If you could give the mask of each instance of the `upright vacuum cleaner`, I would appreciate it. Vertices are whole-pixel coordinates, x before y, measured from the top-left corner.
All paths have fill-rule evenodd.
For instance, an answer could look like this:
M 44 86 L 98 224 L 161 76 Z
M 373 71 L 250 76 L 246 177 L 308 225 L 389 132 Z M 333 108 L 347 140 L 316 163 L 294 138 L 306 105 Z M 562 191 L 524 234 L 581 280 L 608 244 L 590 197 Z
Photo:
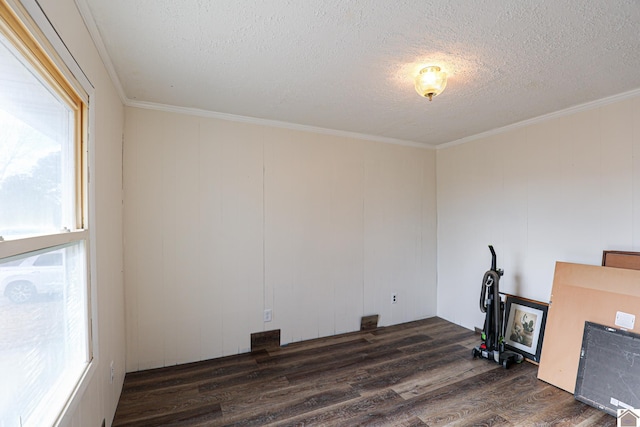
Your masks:
M 496 264 L 496 254 L 492 245 L 488 245 L 492 256 L 491 269 L 484 274 L 480 297 L 480 310 L 486 314 L 483 331 L 481 337 L 482 341 L 480 345 L 475 347 L 472 351 L 473 358 L 480 357 L 488 359 L 500 364 L 507 369 L 512 363 L 520 363 L 525 358 L 521 355 L 511 351 L 504 351 L 504 333 L 503 329 L 504 313 L 504 303 L 501 299 L 499 291 L 499 282 L 500 278 L 505 272 L 501 269 L 497 269 Z

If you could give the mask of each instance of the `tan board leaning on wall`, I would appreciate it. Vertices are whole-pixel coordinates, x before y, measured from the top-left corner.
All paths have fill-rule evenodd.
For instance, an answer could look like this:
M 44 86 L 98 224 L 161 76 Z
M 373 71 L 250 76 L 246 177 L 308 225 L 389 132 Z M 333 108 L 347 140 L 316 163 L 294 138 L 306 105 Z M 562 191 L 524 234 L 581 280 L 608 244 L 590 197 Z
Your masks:
M 574 392 L 579 362 L 585 320 L 614 327 L 618 311 L 635 315 L 637 320 L 631 332 L 640 332 L 640 271 L 636 270 L 556 262 L 552 292 L 538 374 L 539 379 L 572 393 Z

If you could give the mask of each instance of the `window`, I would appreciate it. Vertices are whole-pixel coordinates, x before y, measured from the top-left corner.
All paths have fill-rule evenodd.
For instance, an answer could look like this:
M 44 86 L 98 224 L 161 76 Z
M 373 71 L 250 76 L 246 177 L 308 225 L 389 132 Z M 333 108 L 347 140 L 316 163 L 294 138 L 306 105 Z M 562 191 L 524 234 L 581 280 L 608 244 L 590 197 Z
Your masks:
M 62 66 L 50 47 L 40 42 L 44 40 L 26 14 L 20 13 L 5 0 L 0 0 L 0 362 L 0 426 L 39 426 L 55 424 L 92 361 L 91 322 L 88 262 L 89 233 L 87 224 L 86 163 L 87 96 Z

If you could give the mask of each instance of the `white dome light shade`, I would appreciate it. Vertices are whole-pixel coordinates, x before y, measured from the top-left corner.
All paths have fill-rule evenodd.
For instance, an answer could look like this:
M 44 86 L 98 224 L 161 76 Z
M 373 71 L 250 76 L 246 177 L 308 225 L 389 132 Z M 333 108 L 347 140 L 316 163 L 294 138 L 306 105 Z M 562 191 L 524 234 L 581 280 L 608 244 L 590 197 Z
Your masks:
M 415 86 L 416 90 L 421 96 L 426 97 L 431 101 L 433 97 L 438 95 L 445 89 L 447 82 L 446 72 L 441 71 L 439 66 L 428 66 L 421 70 L 415 81 Z

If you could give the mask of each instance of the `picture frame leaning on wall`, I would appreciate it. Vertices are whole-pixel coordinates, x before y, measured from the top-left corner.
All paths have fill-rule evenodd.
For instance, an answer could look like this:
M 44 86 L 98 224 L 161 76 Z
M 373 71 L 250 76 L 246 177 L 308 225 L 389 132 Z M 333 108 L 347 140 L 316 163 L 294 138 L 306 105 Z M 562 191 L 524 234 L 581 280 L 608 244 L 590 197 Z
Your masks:
M 547 317 L 548 307 L 547 303 L 536 301 L 507 294 L 505 302 L 505 325 L 504 338 L 505 348 L 520 353 L 527 359 L 535 364 L 539 364 Z

